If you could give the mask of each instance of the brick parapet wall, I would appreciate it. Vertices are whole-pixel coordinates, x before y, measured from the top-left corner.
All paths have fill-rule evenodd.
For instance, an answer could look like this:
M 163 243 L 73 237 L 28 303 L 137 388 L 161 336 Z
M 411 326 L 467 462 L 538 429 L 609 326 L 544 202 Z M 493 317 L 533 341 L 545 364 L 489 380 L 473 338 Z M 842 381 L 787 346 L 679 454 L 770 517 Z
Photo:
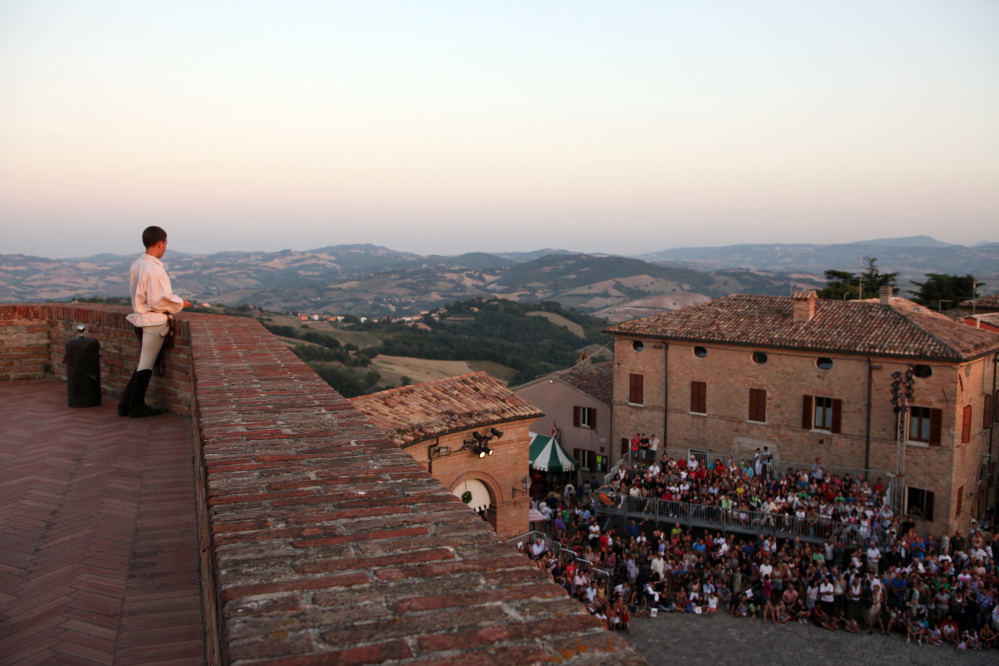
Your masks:
M 288 665 L 313 663 L 526 664 L 554 661 L 571 664 L 637 664 L 646 662 L 505 543 L 409 455 L 377 432 L 371 424 L 256 321 L 190 321 L 198 422 L 208 494 L 207 504 L 224 648 L 228 663 Z
M 101 348 L 101 378 L 102 392 L 113 399 L 118 397 L 138 363 L 139 342 L 132 326 L 125 318 L 131 309 L 119 306 L 51 303 L 35 304 L 0 305 L 0 379 L 37 379 L 51 377 L 66 381 L 65 352 L 66 341 L 77 335 L 76 328 L 80 323 L 87 326 L 86 335 L 97 339 Z M 174 336 L 154 374 L 147 396 L 148 403 L 182 415 L 191 415 L 190 335 L 186 320 L 207 315 L 182 315 L 173 321 Z
M 400 450 L 254 319 L 181 314 L 174 347 L 165 354 L 166 373 L 153 383 L 161 404 L 193 418 L 208 663 L 280 666 L 381 663 L 406 664 L 643 664 L 647 663 L 504 541 L 405 452 Z M 63 376 L 62 349 L 79 322 L 102 343 L 102 378 L 106 394 L 116 395 L 130 374 L 139 348 L 123 307 L 47 304 L 0 306 L 0 354 L 12 361 L 0 377 Z

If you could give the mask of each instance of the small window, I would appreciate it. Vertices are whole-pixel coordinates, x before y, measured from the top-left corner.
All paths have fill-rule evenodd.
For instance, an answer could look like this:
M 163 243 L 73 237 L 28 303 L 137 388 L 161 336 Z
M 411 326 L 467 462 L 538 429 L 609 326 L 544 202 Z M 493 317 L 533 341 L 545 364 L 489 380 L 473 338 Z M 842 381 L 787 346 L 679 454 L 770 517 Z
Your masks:
M 582 407 L 584 408 L 579 408 L 579 426 L 586 428 L 592 428 L 591 417 L 591 412 L 596 411 L 590 408 Z
M 644 344 L 642 341 L 636 340 L 635 340 L 632 345 L 633 346 L 633 350 L 641 352 L 644 348 Z
M 933 372 L 931 367 L 927 365 L 916 365 L 913 370 L 916 377 L 924 379 L 932 377 Z
M 823 357 L 817 358 L 816 364 L 820 369 L 827 370 L 831 369 L 833 366 L 833 362 L 831 358 Z
M 699 358 L 705 358 L 707 355 L 707 351 L 705 347 L 701 346 L 694 346 L 694 355 Z
M 820 430 L 826 430 L 831 431 L 833 423 L 833 399 L 829 398 L 816 396 L 814 399 L 814 413 L 813 428 Z
M 906 514 L 908 515 L 921 517 L 929 521 L 933 521 L 933 515 L 934 493 L 924 489 L 912 487 L 907 487 L 906 500 Z
M 763 352 L 754 352 L 752 355 L 752 359 L 755 363 L 759 364 L 763 364 L 767 363 L 768 359 L 768 355 Z

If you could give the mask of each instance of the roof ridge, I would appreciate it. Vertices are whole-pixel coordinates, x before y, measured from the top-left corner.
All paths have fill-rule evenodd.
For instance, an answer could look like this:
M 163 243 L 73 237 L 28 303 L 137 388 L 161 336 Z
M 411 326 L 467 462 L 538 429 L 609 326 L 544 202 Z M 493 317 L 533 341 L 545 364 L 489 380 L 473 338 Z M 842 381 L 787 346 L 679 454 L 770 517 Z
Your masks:
M 489 375 L 484 371 L 476 371 L 471 373 L 422 382 L 396 387 L 385 389 L 381 391 L 361 395 L 348 399 L 352 401 L 364 398 L 415 390 L 417 388 L 423 386 L 470 377 L 477 375 Z
M 910 324 L 918 329 L 933 340 L 945 348 L 949 350 L 959 359 L 963 359 L 964 355 L 959 349 L 946 342 L 914 320 L 908 317 L 902 312 L 890 304 L 886 305 L 889 307 Z M 941 314 L 933 312 L 921 305 L 903 297 L 892 297 L 924 309 L 928 315 L 937 315 L 951 324 L 958 326 L 964 326 Z M 922 315 L 922 312 L 916 312 L 916 314 Z

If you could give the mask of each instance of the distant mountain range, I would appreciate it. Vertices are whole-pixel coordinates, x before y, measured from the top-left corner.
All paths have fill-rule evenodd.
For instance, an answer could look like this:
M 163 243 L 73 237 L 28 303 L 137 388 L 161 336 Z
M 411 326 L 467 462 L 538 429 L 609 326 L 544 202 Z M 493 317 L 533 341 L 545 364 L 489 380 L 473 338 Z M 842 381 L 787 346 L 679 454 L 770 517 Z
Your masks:
M 970 247 L 944 243 L 928 236 L 915 236 L 906 238 L 886 239 L 827 245 L 807 244 L 746 244 L 716 247 L 680 248 L 640 255 L 640 259 L 666 265 L 678 265 L 703 270 L 716 270 L 736 267 L 772 271 L 806 271 L 819 274 L 828 269 L 855 271 L 859 269 L 862 254 L 877 259 L 879 269 L 885 272 L 899 272 L 903 278 L 920 278 L 927 273 L 967 274 L 975 271 L 992 274 L 999 272 L 999 243 L 980 243 Z
M 473 296 L 498 297 L 524 302 L 559 301 L 562 305 L 618 322 L 683 307 L 731 293 L 788 294 L 791 290 L 822 287 L 821 273 L 826 269 L 857 270 L 861 253 L 878 258 L 878 268 L 914 279 L 929 272 L 996 274 L 999 269 L 999 243 L 990 243 L 969 247 L 948 244 L 923 236 L 835 245 L 741 245 L 713 248 L 686 248 L 648 254 L 638 258 L 573 253 L 558 249 L 496 254 L 473 252 L 456 256 L 420 255 L 369 244 L 328 246 L 307 251 L 231 252 L 202 255 L 169 252 L 165 258 L 176 291 L 192 300 L 235 305 L 249 303 L 275 310 L 361 314 L 369 316 L 408 315 Z M 24 302 L 127 295 L 127 272 L 136 257 L 102 254 L 78 259 L 50 259 L 20 255 L 0 255 L 0 302 Z M 983 292 L 994 291 L 999 282 L 990 280 Z

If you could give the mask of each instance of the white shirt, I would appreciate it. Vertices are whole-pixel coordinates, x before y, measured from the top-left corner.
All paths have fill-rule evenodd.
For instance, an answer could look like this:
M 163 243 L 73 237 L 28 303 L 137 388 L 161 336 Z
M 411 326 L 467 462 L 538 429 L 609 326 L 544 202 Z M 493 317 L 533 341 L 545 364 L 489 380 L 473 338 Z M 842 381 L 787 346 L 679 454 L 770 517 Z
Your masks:
M 138 327 L 160 325 L 168 322 L 168 315 L 180 312 L 183 308 L 184 299 L 173 294 L 169 278 L 160 260 L 144 253 L 130 268 L 130 286 L 131 300 L 134 313 L 127 316 L 127 321 Z

